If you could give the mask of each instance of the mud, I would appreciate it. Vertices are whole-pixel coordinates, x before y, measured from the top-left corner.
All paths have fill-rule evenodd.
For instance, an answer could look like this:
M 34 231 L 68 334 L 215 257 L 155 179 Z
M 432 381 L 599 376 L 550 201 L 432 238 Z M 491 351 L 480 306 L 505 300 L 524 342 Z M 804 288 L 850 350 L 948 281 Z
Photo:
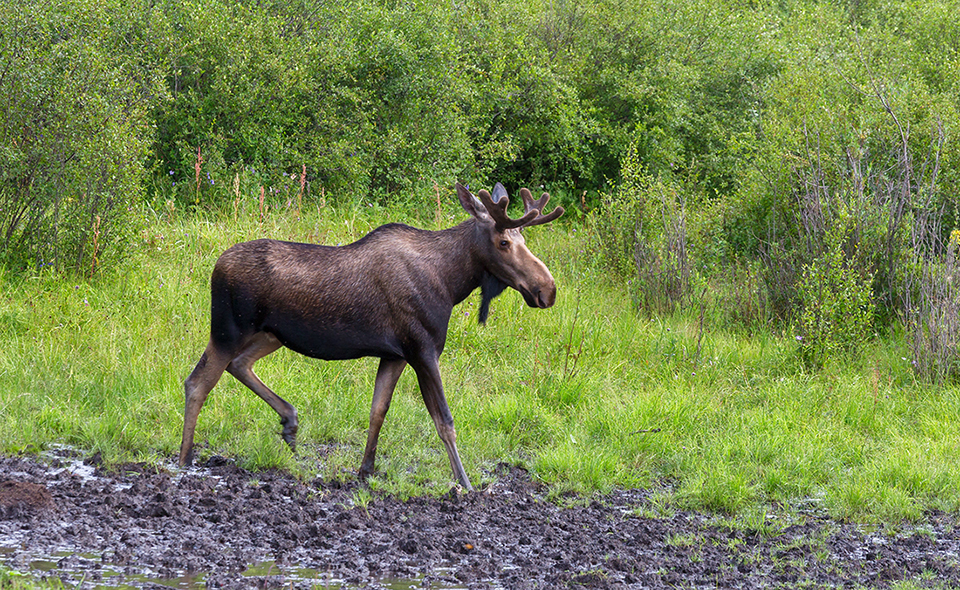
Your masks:
M 38 578 L 59 578 L 73 587 L 200 588 L 656 588 L 885 587 L 904 579 L 935 587 L 960 584 L 960 517 L 950 514 L 929 514 L 921 523 L 863 526 L 833 521 L 816 512 L 793 509 L 736 525 L 714 515 L 663 510 L 646 490 L 620 490 L 588 498 L 566 497 L 558 506 L 521 468 L 499 465 L 494 483 L 482 491 L 408 500 L 374 496 L 354 482 L 302 481 L 280 472 L 246 472 L 219 456 L 187 472 L 134 463 L 105 470 L 96 457 L 85 461 L 64 449 L 54 456 L 0 458 L 0 564 Z

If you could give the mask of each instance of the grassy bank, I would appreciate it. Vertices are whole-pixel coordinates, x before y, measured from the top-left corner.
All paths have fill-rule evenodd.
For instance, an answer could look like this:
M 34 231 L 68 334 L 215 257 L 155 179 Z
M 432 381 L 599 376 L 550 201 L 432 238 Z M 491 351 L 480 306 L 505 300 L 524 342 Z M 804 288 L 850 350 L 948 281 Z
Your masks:
M 603 490 L 615 486 L 663 485 L 665 505 L 744 513 L 771 501 L 791 507 L 821 506 L 840 518 L 916 518 L 929 509 L 960 509 L 960 392 L 955 388 L 934 388 L 916 383 L 896 337 L 881 340 L 847 364 L 809 373 L 797 360 L 793 339 L 766 331 L 749 336 L 717 330 L 694 309 L 658 321 L 637 316 L 624 292 L 593 262 L 584 230 L 554 225 L 527 231 L 530 247 L 554 271 L 560 290 L 557 306 L 548 310 L 529 310 L 512 290 L 495 300 L 487 326 L 476 325 L 477 294 L 455 309 L 441 366 L 465 467 L 475 483 L 485 484 L 500 461 L 522 464 L 558 492 Z M 252 201 L 248 208 L 188 216 L 169 212 L 152 214 L 139 240 L 139 251 L 116 269 L 86 282 L 52 275 L 0 277 L 0 452 L 33 452 L 58 442 L 101 453 L 107 461 L 152 461 L 172 465 L 182 426 L 182 384 L 208 339 L 209 273 L 220 252 L 239 240 L 269 237 L 336 244 L 352 241 L 382 222 L 399 220 L 423 227 L 449 226 L 464 218 L 452 202 L 441 211 L 384 210 L 369 206 L 262 211 Z M 256 365 L 263 380 L 300 410 L 300 448 L 295 455 L 281 442 L 276 414 L 228 375 L 216 386 L 201 414 L 197 435 L 199 457 L 222 453 L 251 468 L 281 467 L 307 476 L 350 477 L 360 462 L 376 366 L 376 359 L 326 363 L 282 350 Z M 378 472 L 370 487 L 402 494 L 445 491 L 451 486 L 448 461 L 421 399 L 411 370 L 401 380 L 381 436 Z

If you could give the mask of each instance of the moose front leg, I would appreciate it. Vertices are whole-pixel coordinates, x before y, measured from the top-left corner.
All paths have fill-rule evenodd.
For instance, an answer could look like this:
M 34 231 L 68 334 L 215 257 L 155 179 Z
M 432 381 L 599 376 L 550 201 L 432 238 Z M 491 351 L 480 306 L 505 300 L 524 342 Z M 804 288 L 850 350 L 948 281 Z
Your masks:
M 474 491 L 464 469 L 456 447 L 456 435 L 453 418 L 446 401 L 439 370 L 439 366 L 436 360 L 429 360 L 414 366 L 423 398 L 429 412 L 433 420 L 438 433 L 446 449 L 454 477 L 462 487 L 468 491 Z
M 381 359 L 376 377 L 374 394 L 372 402 L 367 441 L 362 463 L 358 474 L 361 479 L 365 479 L 374 473 L 375 459 L 379 434 L 391 401 L 393 393 L 400 376 L 408 363 L 404 360 L 391 360 Z

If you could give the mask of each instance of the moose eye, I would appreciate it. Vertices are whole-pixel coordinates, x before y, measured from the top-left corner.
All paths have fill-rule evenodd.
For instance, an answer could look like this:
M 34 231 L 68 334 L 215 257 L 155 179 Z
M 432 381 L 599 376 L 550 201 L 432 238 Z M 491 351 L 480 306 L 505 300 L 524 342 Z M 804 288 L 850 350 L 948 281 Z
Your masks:
M 506 249 L 509 245 L 509 242 L 506 240 L 501 240 L 499 243 L 499 247 L 502 249 Z

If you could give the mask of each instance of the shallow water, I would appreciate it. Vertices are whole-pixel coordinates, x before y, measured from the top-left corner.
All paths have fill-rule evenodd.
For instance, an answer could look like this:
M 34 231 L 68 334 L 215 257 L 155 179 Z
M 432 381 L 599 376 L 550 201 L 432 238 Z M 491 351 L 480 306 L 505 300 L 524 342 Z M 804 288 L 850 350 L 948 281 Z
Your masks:
M 194 573 L 171 577 L 164 577 L 147 574 L 125 573 L 121 567 L 106 565 L 95 566 L 95 574 L 91 575 L 90 562 L 100 561 L 100 557 L 92 554 L 80 554 L 63 551 L 52 555 L 34 555 L 27 559 L 27 568 L 11 567 L 5 558 L 13 554 L 14 548 L 0 546 L 0 564 L 13 571 L 38 579 L 57 578 L 68 586 L 94 590 L 127 590 L 162 587 L 180 590 L 205 590 L 207 586 L 207 573 Z M 291 587 L 305 587 L 338 590 L 348 590 L 361 587 L 370 588 L 372 583 L 350 584 L 328 572 L 297 566 L 279 565 L 272 561 L 251 564 L 241 575 L 246 578 L 276 578 L 276 586 Z M 410 590 L 426 588 L 449 590 L 466 590 L 467 586 L 441 581 L 452 573 L 451 568 L 439 568 L 428 582 L 423 575 L 412 578 L 401 578 L 386 576 L 373 582 L 373 587 L 385 590 Z M 251 586 L 260 586 L 251 579 Z
M 130 572 L 130 568 L 105 563 L 104 555 L 61 550 L 51 554 L 23 552 L 8 544 L 16 539 L 5 538 L 0 541 L 0 566 L 38 580 L 56 578 L 68 586 L 93 590 L 128 590 L 163 587 L 179 590 L 206 590 L 208 574 L 203 572 L 179 572 L 177 576 Z M 273 561 L 262 561 L 250 565 L 241 573 L 242 577 L 251 579 L 251 586 L 261 586 L 253 580 L 274 579 L 276 583 L 270 586 L 318 588 L 336 590 L 349 590 L 355 588 L 380 588 L 384 590 L 411 590 L 425 588 L 452 590 L 466 590 L 466 586 L 451 582 L 454 568 L 437 568 L 429 580 L 424 575 L 408 578 L 385 576 L 371 583 L 351 584 L 331 573 L 296 565 L 281 565 Z

